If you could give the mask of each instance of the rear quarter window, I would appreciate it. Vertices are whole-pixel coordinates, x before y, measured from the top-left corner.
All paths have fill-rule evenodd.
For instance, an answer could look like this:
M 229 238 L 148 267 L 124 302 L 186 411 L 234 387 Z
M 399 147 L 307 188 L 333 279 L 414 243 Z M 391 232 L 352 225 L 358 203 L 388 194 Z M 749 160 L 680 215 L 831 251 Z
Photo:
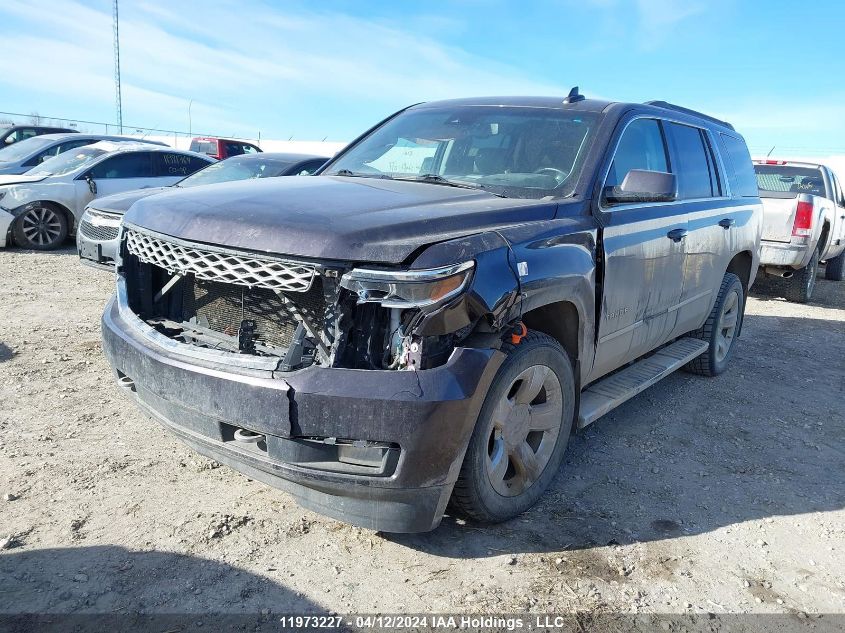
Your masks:
M 719 138 L 725 166 L 733 195 L 744 197 L 758 197 L 757 179 L 754 170 L 749 151 L 743 139 L 728 134 L 720 133 Z

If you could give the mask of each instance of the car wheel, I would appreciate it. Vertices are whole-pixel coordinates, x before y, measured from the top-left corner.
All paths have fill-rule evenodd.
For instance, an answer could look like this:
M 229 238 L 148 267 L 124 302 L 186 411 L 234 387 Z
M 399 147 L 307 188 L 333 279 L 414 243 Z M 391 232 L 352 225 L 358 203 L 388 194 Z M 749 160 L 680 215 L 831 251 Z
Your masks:
M 534 505 L 557 473 L 567 445 L 574 417 L 575 387 L 572 365 L 567 354 L 556 340 L 544 334 L 531 332 L 517 345 L 506 344 L 503 349 L 508 355 L 489 388 L 474 430 L 450 502 L 451 510 L 478 522 L 495 523 L 515 517 Z
M 819 265 L 819 255 L 818 250 L 814 250 L 809 263 L 803 268 L 797 271 L 790 277 L 784 280 L 785 284 L 784 296 L 789 302 L 806 303 L 810 301 L 816 282 Z
M 21 247 L 38 250 L 52 250 L 63 244 L 68 235 L 68 223 L 65 214 L 54 206 L 47 203 L 34 203 L 16 220 L 13 231 L 16 244 Z
M 701 329 L 691 332 L 688 336 L 707 341 L 709 345 L 708 350 L 684 366 L 686 370 L 699 375 L 714 376 L 724 372 L 733 354 L 735 343 L 741 328 L 744 312 L 745 297 L 743 287 L 739 277 L 732 273 L 725 273 L 715 304 Z
M 841 281 L 845 278 L 845 252 L 844 252 L 834 258 L 829 259 L 826 261 L 825 274 L 826 280 Z

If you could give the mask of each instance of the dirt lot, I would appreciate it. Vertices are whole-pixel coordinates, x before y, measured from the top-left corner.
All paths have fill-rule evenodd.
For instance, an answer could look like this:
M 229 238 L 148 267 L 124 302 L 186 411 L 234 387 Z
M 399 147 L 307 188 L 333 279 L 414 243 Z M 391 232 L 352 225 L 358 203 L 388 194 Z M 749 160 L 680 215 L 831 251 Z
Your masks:
M 463 525 L 447 517 L 439 530 L 421 536 L 391 536 L 351 527 L 300 509 L 289 496 L 195 455 L 140 412 L 117 390 L 100 349 L 99 314 L 112 290 L 111 275 L 80 266 L 72 249 L 46 254 L 12 250 L 0 252 L 0 544 L 0 612 L 109 613 L 188 612 L 280 613 L 293 611 L 388 612 L 769 613 L 792 614 L 796 621 L 813 622 L 813 614 L 845 611 L 845 284 L 819 280 L 814 301 L 808 306 L 789 304 L 759 290 L 749 301 L 745 329 L 732 366 L 724 376 L 709 380 L 679 372 L 605 417 L 571 442 L 564 470 L 538 506 L 522 517 L 495 528 Z

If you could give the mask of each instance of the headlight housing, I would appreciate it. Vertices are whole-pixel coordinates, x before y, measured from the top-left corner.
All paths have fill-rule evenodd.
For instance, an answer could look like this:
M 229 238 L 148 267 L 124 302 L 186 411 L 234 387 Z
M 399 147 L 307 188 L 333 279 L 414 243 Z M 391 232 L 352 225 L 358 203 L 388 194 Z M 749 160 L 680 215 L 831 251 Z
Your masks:
M 468 261 L 443 267 L 415 270 L 391 270 L 364 268 L 355 268 L 341 277 L 340 286 L 358 294 L 358 303 L 378 303 L 387 308 L 425 308 L 445 301 L 455 296 L 464 290 L 471 276 L 475 261 Z

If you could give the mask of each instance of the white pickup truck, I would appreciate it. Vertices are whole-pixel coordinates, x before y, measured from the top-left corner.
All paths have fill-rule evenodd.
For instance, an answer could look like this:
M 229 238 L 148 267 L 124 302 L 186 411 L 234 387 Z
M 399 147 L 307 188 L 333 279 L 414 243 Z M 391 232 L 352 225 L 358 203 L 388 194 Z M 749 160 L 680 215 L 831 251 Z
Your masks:
M 806 303 L 812 296 L 820 261 L 826 262 L 825 277 L 830 280 L 842 280 L 845 274 L 845 195 L 835 173 L 825 165 L 767 159 L 755 161 L 754 167 L 757 178 L 760 197 L 763 203 L 763 227 L 760 257 L 760 269 L 766 274 L 784 278 L 784 296 L 790 301 Z

